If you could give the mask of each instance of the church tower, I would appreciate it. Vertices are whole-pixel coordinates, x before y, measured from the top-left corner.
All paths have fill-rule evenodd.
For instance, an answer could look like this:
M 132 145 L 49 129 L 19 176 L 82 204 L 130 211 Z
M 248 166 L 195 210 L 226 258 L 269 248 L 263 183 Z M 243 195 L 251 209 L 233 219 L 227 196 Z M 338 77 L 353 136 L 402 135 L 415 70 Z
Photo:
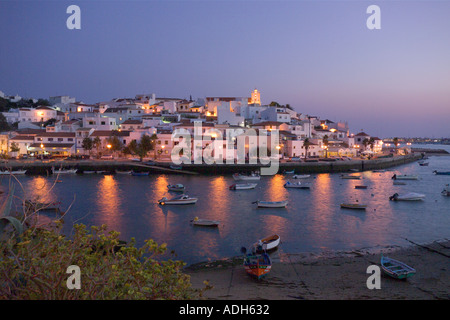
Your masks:
M 252 91 L 250 101 L 250 102 L 248 103 L 253 104 L 261 105 L 260 96 L 260 92 L 256 89 Z

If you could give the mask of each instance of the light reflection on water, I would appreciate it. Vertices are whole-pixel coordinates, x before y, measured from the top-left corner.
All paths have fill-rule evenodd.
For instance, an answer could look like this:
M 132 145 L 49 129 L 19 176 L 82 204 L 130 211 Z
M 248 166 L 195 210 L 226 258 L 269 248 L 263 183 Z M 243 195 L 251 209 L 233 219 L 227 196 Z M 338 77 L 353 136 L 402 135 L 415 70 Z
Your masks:
M 203 176 L 157 175 L 145 177 L 137 177 L 125 175 L 71 175 L 60 177 L 62 181 L 51 188 L 54 178 L 25 176 L 19 178 L 30 197 L 39 197 L 44 201 L 63 201 L 63 206 L 71 203 L 75 192 L 76 200 L 66 218 L 67 230 L 71 230 L 71 223 L 75 222 L 93 225 L 107 224 L 110 229 L 118 230 L 125 241 L 134 236 L 140 245 L 146 239 L 152 238 L 159 243 L 167 243 L 170 250 L 175 250 L 179 258 L 190 263 L 238 255 L 241 247 L 250 245 L 260 238 L 276 233 L 282 237 L 281 252 L 318 252 L 322 250 L 345 250 L 358 248 L 391 245 L 406 245 L 405 238 L 418 242 L 425 242 L 450 237 L 450 197 L 443 197 L 440 192 L 445 184 L 450 182 L 450 177 L 433 175 L 432 170 L 450 170 L 450 157 L 431 157 L 429 167 L 420 167 L 416 162 L 394 168 L 390 171 L 379 173 L 372 172 L 352 173 L 363 176 L 361 180 L 345 180 L 340 178 L 340 174 L 317 174 L 301 181 L 311 181 L 311 190 L 284 188 L 284 184 L 292 175 L 277 175 L 269 177 L 262 177 L 255 189 L 232 191 L 227 188 L 235 182 L 231 176 Z M 167 191 L 167 184 L 181 183 L 186 186 L 186 193 L 199 199 L 196 205 L 176 206 L 160 206 L 156 202 L 164 196 L 171 197 L 178 195 Z M 426 194 L 425 201 L 414 203 L 388 201 L 389 196 L 396 192 L 418 192 Z M 262 209 L 251 203 L 259 199 L 270 201 L 289 200 L 289 205 L 284 209 Z M 220 220 L 222 225 L 217 229 L 191 226 L 190 222 L 196 215 L 200 218 Z M 394 174 L 418 174 L 421 180 L 408 182 L 405 186 L 394 186 L 390 177 Z M 366 212 L 341 209 L 339 203 L 357 201 L 368 205 Z M 354 189 L 355 185 L 368 185 L 364 190 Z M 2 179 L 3 189 L 7 189 L 8 180 Z

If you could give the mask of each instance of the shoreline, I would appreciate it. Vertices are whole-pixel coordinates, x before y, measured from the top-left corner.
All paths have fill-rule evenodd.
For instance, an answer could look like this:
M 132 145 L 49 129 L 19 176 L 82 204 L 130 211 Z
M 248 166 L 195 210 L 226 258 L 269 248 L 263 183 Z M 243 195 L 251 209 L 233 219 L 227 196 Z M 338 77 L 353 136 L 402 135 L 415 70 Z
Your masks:
M 266 277 L 260 280 L 254 279 L 247 275 L 242 265 L 242 256 L 195 264 L 185 267 L 184 272 L 190 276 L 193 288 L 202 288 L 206 280 L 213 288 L 205 292 L 202 299 L 211 300 L 354 300 L 373 299 L 404 300 L 430 300 L 450 299 L 450 240 L 444 239 L 427 244 L 418 244 L 408 240 L 411 244 L 405 247 L 393 246 L 388 246 L 377 248 L 364 248 L 347 251 L 338 251 L 318 253 L 302 253 L 294 254 L 273 252 L 271 256 L 273 261 L 272 270 Z M 384 275 L 381 271 L 381 289 L 368 289 L 366 285 L 367 279 L 371 274 L 365 273 L 370 265 L 380 266 L 381 253 L 405 263 L 415 268 L 417 273 L 412 277 L 406 280 L 397 280 Z
M 170 174 L 207 174 L 212 175 L 229 174 L 247 172 L 258 170 L 262 167 L 268 167 L 268 165 L 254 164 L 183 164 L 181 170 L 170 168 L 171 162 L 167 161 L 157 161 L 155 165 L 148 165 L 143 162 L 135 162 L 127 160 L 44 160 L 11 160 L 4 162 L 0 165 L 0 170 L 8 170 L 27 169 L 27 174 L 45 175 L 52 174 L 52 167 L 59 168 L 74 168 L 81 172 L 84 170 L 111 171 L 120 170 L 130 170 L 147 171 L 153 174 L 169 173 Z M 412 154 L 368 160 L 356 159 L 344 161 L 327 161 L 319 160 L 315 162 L 280 162 L 278 172 L 281 173 L 285 170 L 294 170 L 298 173 L 328 173 L 377 170 L 390 168 L 419 160 L 423 157 L 420 153 Z

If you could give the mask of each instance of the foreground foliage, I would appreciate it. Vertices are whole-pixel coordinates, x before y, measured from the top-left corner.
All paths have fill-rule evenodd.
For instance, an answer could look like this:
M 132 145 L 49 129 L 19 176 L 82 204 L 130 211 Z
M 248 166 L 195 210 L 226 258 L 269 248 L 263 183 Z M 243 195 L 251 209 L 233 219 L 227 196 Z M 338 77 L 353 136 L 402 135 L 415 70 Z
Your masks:
M 190 277 L 182 272 L 183 261 L 158 261 L 154 258 L 166 251 L 165 245 L 159 245 L 150 239 L 140 248 L 136 248 L 134 239 L 127 245 L 121 245 L 118 231 L 106 232 L 106 226 L 93 227 L 89 230 L 83 225 L 76 225 L 71 239 L 61 235 L 61 225 L 56 230 L 34 229 L 27 229 L 18 237 L 12 237 L 0 242 L 0 299 L 142 299 L 196 299 L 203 293 L 191 288 Z M 81 289 L 68 289 L 67 280 L 72 275 L 65 272 L 70 265 L 79 266 L 81 273 Z

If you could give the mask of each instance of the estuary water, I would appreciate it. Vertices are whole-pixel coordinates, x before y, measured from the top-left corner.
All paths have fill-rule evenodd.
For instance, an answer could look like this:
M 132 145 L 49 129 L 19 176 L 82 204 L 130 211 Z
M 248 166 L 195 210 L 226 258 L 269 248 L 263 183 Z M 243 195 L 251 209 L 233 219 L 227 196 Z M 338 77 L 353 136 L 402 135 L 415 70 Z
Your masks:
M 55 184 L 56 177 L 32 176 L 18 176 L 24 191 L 16 186 L 16 195 L 33 199 L 37 197 L 43 202 L 61 201 L 63 210 L 72 204 L 65 218 L 64 233 L 70 234 L 74 223 L 82 223 L 88 226 L 106 224 L 109 229 L 119 231 L 123 240 L 136 239 L 139 246 L 147 239 L 153 239 L 159 243 L 166 243 L 169 250 L 176 252 L 172 259 L 180 259 L 189 264 L 239 255 L 241 246 L 248 247 L 259 239 L 276 233 L 280 235 L 282 242 L 279 250 L 286 253 L 317 252 L 355 249 L 394 245 L 402 246 L 410 244 L 404 238 L 420 243 L 450 238 L 450 197 L 441 196 L 444 186 L 450 183 L 450 176 L 436 175 L 432 171 L 450 171 L 450 156 L 430 156 L 428 166 L 420 166 L 415 162 L 389 169 L 384 172 L 360 172 L 351 174 L 362 176 L 361 180 L 342 179 L 340 173 L 326 174 L 312 174 L 310 178 L 296 181 L 311 182 L 311 190 L 287 189 L 283 186 L 286 181 L 295 181 L 289 173 L 262 177 L 255 189 L 232 191 L 227 187 L 235 183 L 231 175 L 216 176 L 210 175 L 197 176 L 160 174 L 147 176 L 84 174 L 74 174 L 60 175 Z M 195 205 L 175 206 L 160 206 L 157 201 L 165 196 L 169 198 L 178 194 L 167 192 L 167 184 L 183 183 L 186 187 L 186 194 L 200 199 Z M 403 202 L 388 201 L 391 194 L 416 192 L 426 194 L 425 201 Z M 262 209 L 251 203 L 257 200 L 277 201 L 288 200 L 287 209 Z M 189 222 L 196 217 L 221 221 L 219 228 L 212 228 L 193 226 Z M 405 181 L 407 185 L 393 185 L 393 173 L 419 175 L 419 180 Z M 368 206 L 365 211 L 341 209 L 340 203 L 357 201 Z M 3 177 L 1 181 L 2 189 L 7 192 L 9 178 Z M 421 145 L 417 147 L 432 147 L 450 150 L 450 146 L 433 146 Z M 366 185 L 368 189 L 355 189 L 355 185 Z

